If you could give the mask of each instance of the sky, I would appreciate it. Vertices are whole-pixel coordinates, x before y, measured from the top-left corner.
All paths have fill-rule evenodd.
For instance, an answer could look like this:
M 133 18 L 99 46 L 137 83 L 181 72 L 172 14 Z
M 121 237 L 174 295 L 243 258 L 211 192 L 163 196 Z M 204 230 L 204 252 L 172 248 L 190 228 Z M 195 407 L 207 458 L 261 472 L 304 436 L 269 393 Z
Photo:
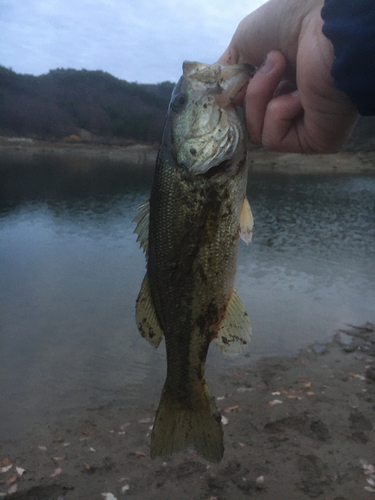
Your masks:
M 144 83 L 157 83 L 168 80 L 174 82 L 178 81 L 184 59 L 210 63 L 215 62 L 225 49 L 241 19 L 261 5 L 266 0 L 30 0 L 0 0 L 0 64 L 16 72 L 37 75 L 48 73 L 49 69 L 64 68 L 102 70 L 126 81 Z

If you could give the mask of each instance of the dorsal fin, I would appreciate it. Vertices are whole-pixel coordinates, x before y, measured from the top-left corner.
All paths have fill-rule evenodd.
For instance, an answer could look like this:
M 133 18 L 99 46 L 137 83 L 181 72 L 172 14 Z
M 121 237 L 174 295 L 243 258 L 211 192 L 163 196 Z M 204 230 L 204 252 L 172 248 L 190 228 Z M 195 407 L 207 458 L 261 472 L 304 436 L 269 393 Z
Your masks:
M 134 231 L 138 236 L 137 240 L 140 244 L 140 246 L 144 251 L 146 255 L 146 260 L 148 255 L 148 245 L 149 223 L 149 212 L 150 214 L 149 200 L 138 207 L 139 212 L 132 222 L 137 224 L 137 225 Z

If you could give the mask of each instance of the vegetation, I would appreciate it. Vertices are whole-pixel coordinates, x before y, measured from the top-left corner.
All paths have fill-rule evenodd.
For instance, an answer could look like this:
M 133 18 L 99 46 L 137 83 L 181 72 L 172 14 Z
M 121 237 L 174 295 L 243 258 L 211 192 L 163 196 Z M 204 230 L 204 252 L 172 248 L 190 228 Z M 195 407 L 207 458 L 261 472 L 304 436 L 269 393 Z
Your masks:
M 153 85 L 133 83 L 118 79 L 106 72 L 68 69 L 56 69 L 38 77 L 31 75 L 17 73 L 0 65 L 0 136 L 12 137 L 17 136 L 46 140 L 68 140 L 72 142 L 86 141 L 105 142 L 160 142 L 167 109 L 174 83 L 168 82 Z M 365 117 L 360 119 L 354 133 L 345 146 L 346 150 L 375 151 L 375 117 Z
M 0 65 L 0 135 L 11 136 L 20 136 L 46 140 L 59 140 L 72 136 L 82 139 L 103 139 L 118 138 L 149 142 L 160 140 L 173 85 L 170 81 L 155 85 L 137 84 L 118 79 L 106 72 L 68 69 L 51 70 L 48 74 L 37 76 L 17 73 Z

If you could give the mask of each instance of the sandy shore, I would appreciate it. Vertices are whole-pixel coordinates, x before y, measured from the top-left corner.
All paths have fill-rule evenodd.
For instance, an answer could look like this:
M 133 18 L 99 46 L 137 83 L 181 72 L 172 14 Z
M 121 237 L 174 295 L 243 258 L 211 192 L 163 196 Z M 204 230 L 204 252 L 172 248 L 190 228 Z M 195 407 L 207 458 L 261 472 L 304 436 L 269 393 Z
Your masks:
M 89 408 L 65 415 L 61 422 L 39 430 L 31 430 L 29 436 L 21 441 L 16 439 L 0 444 L 0 497 L 8 496 L 15 500 L 72 500 L 132 498 L 146 500 L 238 500 L 252 498 L 262 500 L 300 500 L 312 498 L 319 500 L 364 500 L 375 496 L 375 326 L 367 324 L 362 327 L 337 332 L 333 341 L 325 345 L 314 345 L 294 356 L 265 358 L 241 371 L 224 373 L 209 382 L 219 408 L 228 423 L 224 426 L 225 452 L 223 461 L 217 465 L 210 464 L 190 450 L 171 457 L 152 461 L 149 457 L 149 436 L 155 409 L 146 400 L 137 415 L 131 415 L 126 408 L 117 408 L 113 405 Z
M 73 166 L 77 168 L 77 160 L 82 162 L 82 166 L 89 168 L 99 163 L 108 162 L 108 169 L 112 166 L 117 167 L 122 163 L 128 167 L 153 170 L 157 153 L 157 147 L 148 145 L 132 145 L 128 146 L 106 145 L 83 143 L 55 143 L 26 140 L 11 140 L 0 137 L 0 156 L 3 162 L 15 161 L 28 163 L 32 160 L 45 160 L 71 162 Z M 263 151 L 257 149 L 249 152 L 250 171 L 255 173 L 304 174 L 310 175 L 319 174 L 375 174 L 375 152 L 341 152 L 336 154 L 316 155 L 282 154 Z

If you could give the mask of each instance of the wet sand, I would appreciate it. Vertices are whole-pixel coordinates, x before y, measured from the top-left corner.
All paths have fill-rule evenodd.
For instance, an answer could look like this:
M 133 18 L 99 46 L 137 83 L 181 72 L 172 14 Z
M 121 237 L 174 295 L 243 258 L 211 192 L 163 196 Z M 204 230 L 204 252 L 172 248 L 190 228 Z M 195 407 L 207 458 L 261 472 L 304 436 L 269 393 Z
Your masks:
M 126 146 L 114 145 L 103 145 L 91 143 L 59 143 L 17 139 L 11 140 L 0 137 L 0 155 L 3 161 L 18 161 L 29 162 L 33 160 L 49 159 L 55 163 L 57 159 L 71 165 L 75 169 L 86 169 L 95 167 L 97 163 L 108 162 L 108 168 L 117 168 L 122 164 L 128 168 L 145 169 L 153 170 L 157 153 L 157 146 L 136 144 Z M 335 174 L 360 174 L 375 175 L 375 151 L 358 151 L 354 152 L 344 151 L 336 154 L 314 155 L 286 154 L 269 152 L 256 148 L 249 151 L 249 167 L 250 173 L 288 174 L 292 175 Z
M 300 500 L 312 498 L 320 500 L 362 500 L 374 497 L 375 483 L 375 325 L 367 325 L 336 332 L 332 341 L 325 345 L 316 344 L 294 356 L 261 358 L 256 364 L 238 372 L 229 371 L 208 382 L 212 393 L 217 399 L 217 405 L 228 423 L 224 425 L 225 457 L 219 465 L 210 464 L 190 450 L 173 456 L 151 460 L 149 456 L 150 430 L 155 409 L 147 400 L 134 414 L 114 403 L 103 407 L 87 408 L 62 417 L 61 421 L 46 428 L 30 430 L 30 434 L 21 441 L 15 438 L 0 444 L 0 467 L 7 472 L 0 472 L 0 490 L 2 494 L 15 491 L 8 497 L 19 500 L 71 500 L 135 498 L 145 500 L 238 500 L 252 498 L 262 500 Z

